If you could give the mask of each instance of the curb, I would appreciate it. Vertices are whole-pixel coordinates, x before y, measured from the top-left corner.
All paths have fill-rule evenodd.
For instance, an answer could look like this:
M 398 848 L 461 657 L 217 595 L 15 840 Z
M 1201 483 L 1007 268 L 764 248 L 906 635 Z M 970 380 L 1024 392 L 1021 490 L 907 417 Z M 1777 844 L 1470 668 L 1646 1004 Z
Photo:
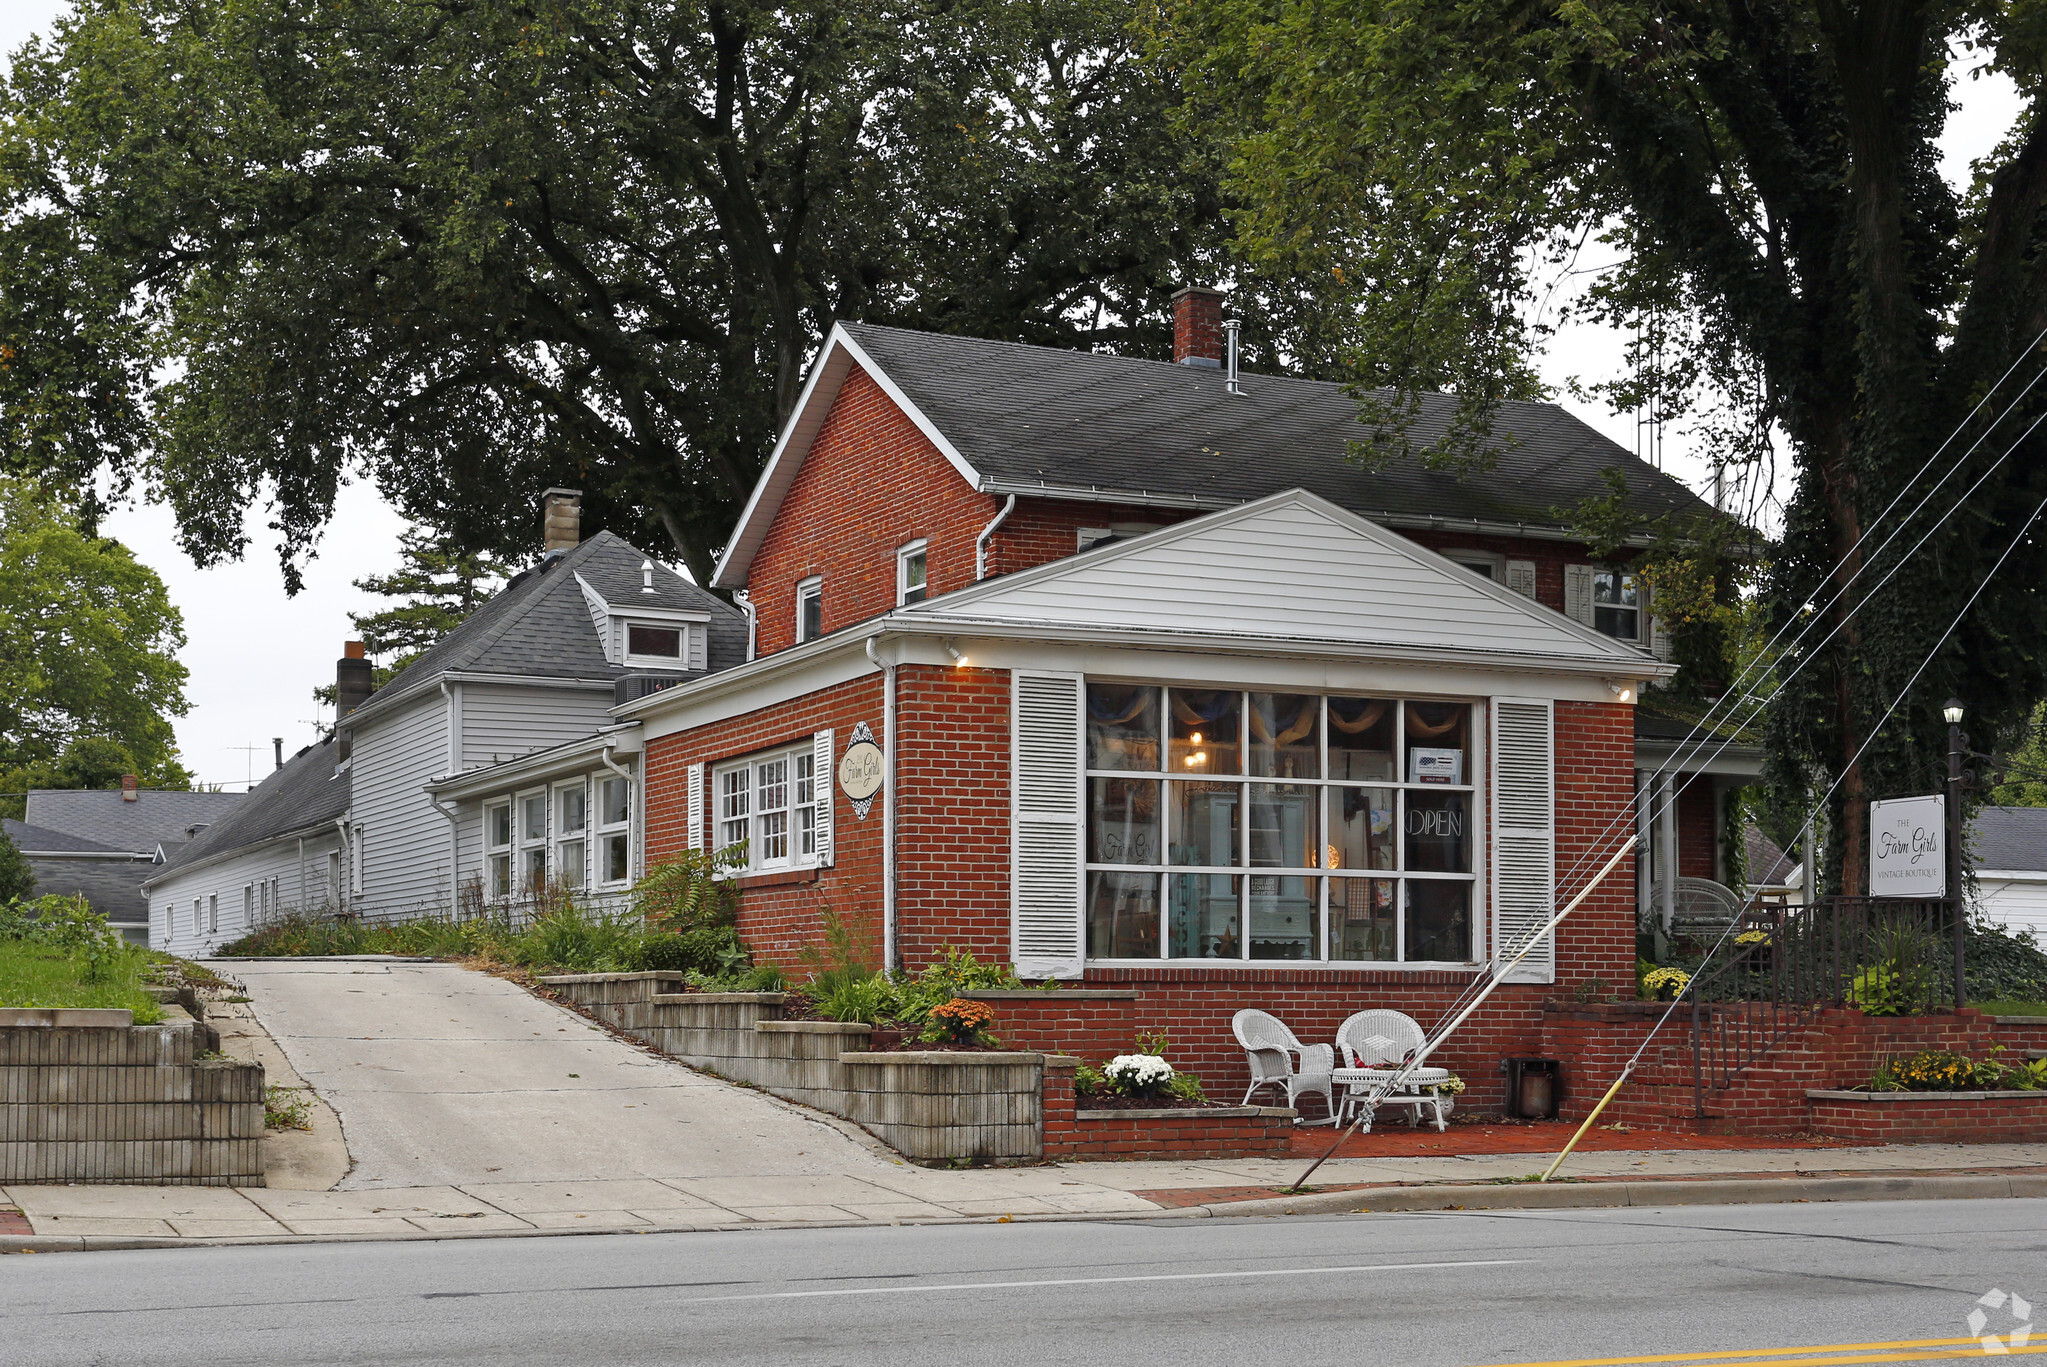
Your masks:
M 1887 1200 L 2047 1198 L 2047 1173 L 2039 1174 L 1942 1174 L 1915 1176 L 1812 1178 L 1791 1177 L 1493 1185 L 1481 1184 L 1359 1189 L 1193 1207 L 1212 1217 L 1458 1210 L 1524 1210 Z

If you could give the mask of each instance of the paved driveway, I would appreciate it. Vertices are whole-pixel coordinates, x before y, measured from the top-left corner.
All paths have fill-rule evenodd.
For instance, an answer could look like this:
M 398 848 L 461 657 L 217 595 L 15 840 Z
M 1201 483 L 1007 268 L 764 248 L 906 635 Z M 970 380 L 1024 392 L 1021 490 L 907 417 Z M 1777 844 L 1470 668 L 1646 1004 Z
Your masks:
M 503 1182 L 828 1175 L 902 1170 L 838 1129 L 757 1092 L 732 1086 L 636 1049 L 510 983 L 453 965 L 332 961 L 235 963 L 229 970 L 246 983 L 254 1010 L 296 1069 L 338 1111 L 354 1166 L 341 1189 L 372 1189 Z

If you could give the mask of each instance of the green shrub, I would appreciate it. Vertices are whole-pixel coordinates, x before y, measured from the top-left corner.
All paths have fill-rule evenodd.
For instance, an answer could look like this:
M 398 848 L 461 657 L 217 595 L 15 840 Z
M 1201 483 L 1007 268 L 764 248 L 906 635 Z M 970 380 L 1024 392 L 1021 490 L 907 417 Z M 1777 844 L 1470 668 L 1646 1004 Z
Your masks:
M 628 971 L 659 971 L 699 975 L 707 979 L 724 980 L 744 975 L 750 969 L 750 955 L 740 940 L 735 929 L 729 926 L 701 926 L 682 933 L 659 933 L 645 936 L 627 950 L 625 958 Z
M 651 868 L 632 890 L 634 911 L 647 926 L 678 933 L 700 927 L 733 925 L 738 910 L 738 886 L 736 880 L 719 875 L 746 865 L 746 845 L 742 842 L 717 851 L 689 850 L 667 859 Z
M 1965 948 L 1967 995 L 1972 1002 L 2010 1001 L 2047 1002 L 2047 952 L 2043 952 L 2030 931 L 2012 932 L 2000 926 L 1983 923 L 1969 926 Z

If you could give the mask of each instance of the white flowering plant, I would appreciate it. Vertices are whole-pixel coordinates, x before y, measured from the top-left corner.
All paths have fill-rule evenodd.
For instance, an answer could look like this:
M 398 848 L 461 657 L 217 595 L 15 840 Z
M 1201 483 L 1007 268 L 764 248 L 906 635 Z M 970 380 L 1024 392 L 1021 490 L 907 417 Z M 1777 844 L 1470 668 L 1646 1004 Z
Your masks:
M 1123 1054 L 1111 1059 L 1103 1068 L 1104 1075 L 1116 1089 L 1129 1095 L 1142 1096 L 1160 1095 L 1167 1090 L 1176 1075 L 1175 1070 L 1160 1056 L 1149 1054 Z

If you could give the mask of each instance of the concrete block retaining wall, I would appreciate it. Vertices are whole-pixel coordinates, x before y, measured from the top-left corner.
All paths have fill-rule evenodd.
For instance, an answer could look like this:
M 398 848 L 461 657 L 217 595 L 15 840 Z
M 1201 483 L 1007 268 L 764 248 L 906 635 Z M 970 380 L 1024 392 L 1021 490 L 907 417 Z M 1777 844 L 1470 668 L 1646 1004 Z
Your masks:
M 193 1021 L 135 1027 L 130 1012 L 0 1008 L 0 1183 L 130 1183 L 243 1186 L 263 1186 L 264 1082 L 261 1064 L 200 1057 L 218 1042 L 213 1030 Z

